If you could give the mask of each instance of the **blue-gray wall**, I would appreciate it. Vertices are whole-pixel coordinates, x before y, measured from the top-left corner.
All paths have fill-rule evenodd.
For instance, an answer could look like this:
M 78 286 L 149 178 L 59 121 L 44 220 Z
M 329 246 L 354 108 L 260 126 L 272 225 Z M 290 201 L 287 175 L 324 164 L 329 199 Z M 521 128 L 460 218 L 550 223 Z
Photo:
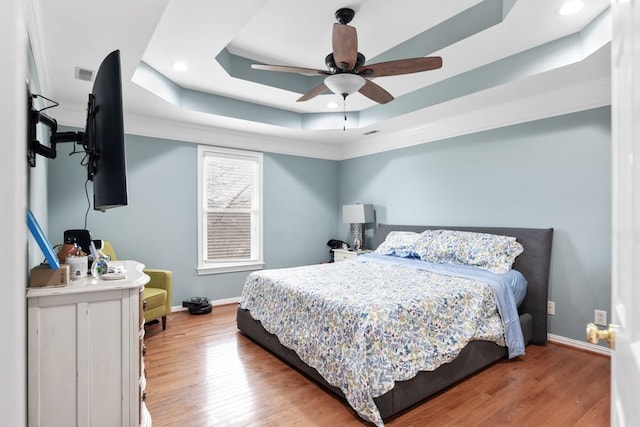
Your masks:
M 345 238 L 348 230 L 341 220 L 341 205 L 359 202 L 374 204 L 378 221 L 388 223 L 455 225 L 489 225 L 555 228 L 549 297 L 556 302 L 556 315 L 550 318 L 550 333 L 584 342 L 584 325 L 593 319 L 593 309 L 610 310 L 610 221 L 611 199 L 610 108 L 601 108 L 338 162 L 266 153 L 264 159 L 264 217 L 265 259 L 267 268 L 285 267 L 320 262 L 328 259 L 326 241 L 332 237 Z M 129 206 L 102 213 L 90 210 L 87 225 L 95 238 L 105 238 L 113 242 L 120 258 L 137 259 L 149 267 L 171 269 L 174 273 L 174 306 L 191 296 L 206 296 L 216 300 L 239 297 L 246 273 L 196 276 L 196 172 L 197 152 L 195 144 L 127 135 Z M 71 146 L 60 145 L 58 159 L 49 162 L 49 239 L 59 243 L 65 229 L 84 227 L 84 216 L 87 204 L 84 192 L 85 169 L 80 166 L 81 155 L 68 156 Z
M 595 308 L 605 310 L 610 314 L 611 230 L 611 133 L 610 108 L 606 107 L 498 129 L 344 161 L 339 168 L 339 204 L 374 203 L 378 223 L 407 224 L 551 227 L 555 228 L 552 255 L 550 297 L 556 304 L 556 316 L 550 316 L 550 333 L 584 342 L 585 323 L 593 321 Z M 341 233 L 346 235 L 346 229 L 341 223 Z
M 206 296 L 214 300 L 239 297 L 247 273 L 233 273 L 200 276 L 196 274 L 197 259 L 196 186 L 197 148 L 195 144 L 127 135 L 126 140 L 129 205 L 104 212 L 89 210 L 87 226 L 95 239 L 106 239 L 111 241 L 119 258 L 138 260 L 150 268 L 160 268 L 173 270 L 173 305 L 180 305 L 183 300 L 193 296 Z M 330 259 L 326 241 L 334 236 L 338 219 L 337 209 L 337 162 L 299 157 L 264 153 L 264 247 L 266 268 L 287 267 L 321 262 Z M 57 160 L 49 161 L 49 237 L 52 243 L 62 241 L 64 229 L 84 228 L 84 216 L 88 205 L 85 194 L 86 170 L 79 165 L 83 155 L 70 155 L 72 144 L 59 145 Z M 89 198 L 93 194 L 89 183 Z

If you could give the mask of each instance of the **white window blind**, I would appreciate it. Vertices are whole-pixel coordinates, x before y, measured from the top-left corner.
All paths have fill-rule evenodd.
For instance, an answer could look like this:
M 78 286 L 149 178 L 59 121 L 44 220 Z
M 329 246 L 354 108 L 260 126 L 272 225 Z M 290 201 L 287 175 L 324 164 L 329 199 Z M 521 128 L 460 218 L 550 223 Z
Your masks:
M 210 270 L 235 271 L 262 267 L 261 222 L 261 176 L 262 157 L 260 153 L 216 149 L 212 147 L 201 147 L 199 151 L 200 207 L 200 249 L 199 272 L 219 272 Z

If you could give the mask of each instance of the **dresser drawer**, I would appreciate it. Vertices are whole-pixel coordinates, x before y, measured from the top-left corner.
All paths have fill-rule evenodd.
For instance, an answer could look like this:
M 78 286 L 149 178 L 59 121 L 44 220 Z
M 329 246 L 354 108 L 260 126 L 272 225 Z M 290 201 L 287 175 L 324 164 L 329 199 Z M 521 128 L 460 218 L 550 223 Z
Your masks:
M 358 256 L 367 253 L 371 252 L 370 250 L 352 251 L 341 249 L 333 249 L 333 256 L 334 262 L 338 262 L 343 261 L 354 259 Z

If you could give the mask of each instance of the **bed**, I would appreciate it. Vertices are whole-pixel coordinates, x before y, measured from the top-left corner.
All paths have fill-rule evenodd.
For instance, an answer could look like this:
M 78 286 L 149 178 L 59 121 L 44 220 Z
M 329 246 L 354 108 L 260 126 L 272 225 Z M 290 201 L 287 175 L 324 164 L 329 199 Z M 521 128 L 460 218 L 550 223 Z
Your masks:
M 395 341 L 394 333 L 383 329 L 375 332 L 386 338 L 375 341 L 360 329 L 362 325 L 354 326 L 358 331 L 339 331 L 352 341 L 366 335 L 370 341 L 354 345 L 337 342 L 335 336 L 323 334 L 337 325 L 348 330 L 363 317 L 380 317 L 379 311 L 365 315 L 362 306 L 367 295 L 357 295 L 358 307 L 342 306 L 343 300 L 359 291 L 350 289 L 349 276 L 353 270 L 355 283 L 357 274 L 367 274 L 376 287 L 402 269 L 401 279 L 412 283 L 414 275 L 432 275 L 429 271 L 406 272 L 405 265 L 396 267 L 395 262 L 415 264 L 413 259 L 404 260 L 388 257 L 390 264 L 378 265 L 381 255 L 373 255 L 370 260 L 361 255 L 354 260 L 333 264 L 256 272 L 248 276 L 237 312 L 237 326 L 243 334 L 349 403 L 362 418 L 377 425 L 470 375 L 502 359 L 519 355 L 524 351 L 514 351 L 511 338 L 506 335 L 495 337 L 496 314 L 487 314 L 480 308 L 476 309 L 478 316 L 486 316 L 472 336 L 463 335 L 448 339 L 446 351 L 438 350 L 445 360 L 437 366 L 416 371 L 413 367 L 403 370 L 397 367 L 405 361 L 407 354 L 416 359 L 417 350 L 405 341 Z M 545 345 L 547 340 L 547 306 L 550 259 L 553 229 L 427 226 L 378 224 L 371 246 L 377 248 L 401 233 L 478 233 L 515 238 L 523 251 L 516 255 L 512 269 L 526 278 L 526 293 L 517 308 L 514 324 L 521 333 L 522 345 Z M 348 295 L 335 297 L 335 291 L 314 301 L 297 300 L 296 290 L 288 289 L 285 296 L 281 283 L 289 282 L 288 287 L 296 288 L 301 277 L 315 276 L 322 276 L 326 288 L 343 287 Z M 377 349 L 379 342 L 392 343 L 394 358 L 399 352 L 402 356 L 389 362 L 395 370 L 403 371 L 401 376 L 390 377 L 373 365 L 359 365 L 358 357 L 371 353 L 376 362 L 385 365 L 380 355 L 390 353 L 390 349 Z M 295 322 L 309 322 L 309 316 L 333 319 L 316 330 L 308 326 L 310 336 L 289 336 Z M 272 319 L 255 300 L 278 298 L 267 293 L 267 287 L 287 302 L 276 309 Z M 473 290 L 479 289 L 486 295 L 488 291 L 473 277 L 460 279 L 449 276 L 448 281 Z M 422 311 L 422 305 L 407 310 L 405 302 L 398 304 L 404 318 L 407 312 Z M 332 349 L 343 349 L 352 356 L 354 346 L 360 353 L 349 359 Z M 371 391 L 355 391 L 354 383 L 362 384 Z M 498 303 L 497 310 L 505 324 L 504 308 Z M 421 348 L 431 346 L 431 341 L 421 341 L 424 337 L 420 337 Z M 356 378 L 362 371 L 374 377 Z M 313 354 L 313 347 L 323 348 L 318 354 Z M 333 367 L 328 367 L 333 357 L 338 358 Z M 328 348 L 317 343 L 327 339 Z M 452 294 L 438 300 L 452 300 Z M 421 299 L 414 304 L 425 304 Z M 412 286 L 405 287 L 416 293 Z M 422 367 L 430 365 L 423 361 Z

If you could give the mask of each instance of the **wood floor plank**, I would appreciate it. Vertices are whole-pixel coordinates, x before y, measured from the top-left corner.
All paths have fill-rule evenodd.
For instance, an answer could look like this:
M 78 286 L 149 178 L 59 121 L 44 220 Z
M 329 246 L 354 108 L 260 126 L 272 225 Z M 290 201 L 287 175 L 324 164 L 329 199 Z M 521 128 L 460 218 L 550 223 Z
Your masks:
M 147 406 L 152 416 L 154 427 L 268 426 L 334 426 L 357 427 L 372 425 L 359 418 L 349 406 L 238 332 L 235 321 L 236 305 L 214 307 L 212 314 L 190 315 L 187 311 L 169 315 L 166 331 L 159 325 L 146 326 Z M 443 426 L 608 426 L 610 414 L 610 361 L 608 357 L 553 344 L 545 346 L 528 346 L 524 356 L 512 361 L 501 361 L 386 422 L 389 427 L 434 425 Z

